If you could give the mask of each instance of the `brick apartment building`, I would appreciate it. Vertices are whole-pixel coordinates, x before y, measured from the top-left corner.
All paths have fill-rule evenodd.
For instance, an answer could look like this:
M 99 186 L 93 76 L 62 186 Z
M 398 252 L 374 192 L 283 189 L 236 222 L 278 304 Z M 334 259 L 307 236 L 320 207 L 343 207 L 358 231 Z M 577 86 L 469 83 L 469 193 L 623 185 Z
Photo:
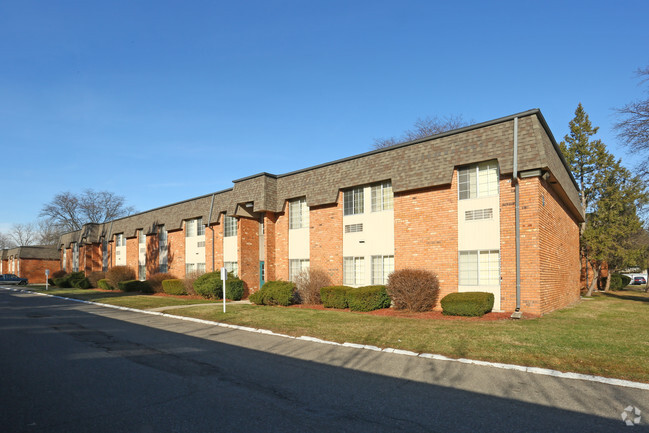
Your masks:
M 48 246 L 20 246 L 13 248 L 0 250 L 0 274 L 14 274 L 20 277 L 29 279 L 29 283 L 40 284 L 44 284 L 46 279 L 44 271 L 49 270 L 50 274 L 56 271 L 60 270 L 60 254 L 56 247 Z
M 579 223 L 585 220 L 575 182 L 540 111 L 537 109 L 281 175 L 261 173 L 233 181 L 234 187 L 102 224 L 88 224 L 81 230 L 62 235 L 59 251 L 62 269 L 90 272 L 124 264 L 133 268 L 141 280 L 157 272 L 169 272 L 180 278 L 191 272 L 208 272 L 225 267 L 237 273 L 252 294 L 267 280 L 289 279 L 303 267 L 320 268 L 329 273 L 333 283 L 355 286 L 386 283 L 388 274 L 396 269 L 419 268 L 436 272 L 441 283 L 441 296 L 456 291 L 487 291 L 495 294 L 495 310 L 514 311 L 518 305 L 523 312 L 541 315 L 579 300 Z

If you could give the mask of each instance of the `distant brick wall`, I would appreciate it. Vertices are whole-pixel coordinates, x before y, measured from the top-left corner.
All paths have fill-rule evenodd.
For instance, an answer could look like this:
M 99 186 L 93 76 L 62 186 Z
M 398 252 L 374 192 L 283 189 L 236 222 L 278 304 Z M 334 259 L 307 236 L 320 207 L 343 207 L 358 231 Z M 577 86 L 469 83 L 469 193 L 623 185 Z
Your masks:
M 126 266 L 132 269 L 135 273 L 136 277 L 138 276 L 139 258 L 139 246 L 138 237 L 132 238 L 126 238 Z
M 146 238 L 146 246 L 147 250 L 146 255 L 146 279 L 150 278 L 153 274 L 158 273 L 159 267 L 159 247 L 158 236 L 154 234 L 155 235 L 148 235 Z
M 60 269 L 60 261 L 56 260 L 36 259 L 19 259 L 20 263 L 20 277 L 28 279 L 30 284 L 43 284 L 46 282 L 45 271 L 48 268 L 50 272 L 50 279 L 52 274 Z M 4 265 L 3 267 L 3 273 L 9 273 L 4 271 Z
M 333 205 L 316 206 L 310 209 L 309 215 L 310 229 L 309 227 L 310 250 L 309 264 L 311 269 L 320 269 L 326 271 L 331 279 L 331 283 L 335 285 L 340 285 L 343 281 L 343 207 L 342 192 L 339 192 L 337 203 Z
M 265 281 L 273 281 L 278 279 L 276 276 L 276 229 L 277 215 L 271 212 L 266 212 L 264 218 L 264 227 L 265 231 L 264 238 L 265 272 Z
M 285 201 L 284 208 L 284 212 L 277 214 L 277 218 L 275 224 L 275 263 L 275 279 L 280 280 L 288 280 L 289 276 L 288 263 L 288 240 L 289 224 L 288 207 Z
M 440 284 L 440 299 L 448 293 L 457 292 L 458 286 L 458 231 L 456 174 L 450 187 L 435 187 L 395 194 L 394 205 L 395 270 L 408 269 L 422 269 L 434 272 L 438 276 Z

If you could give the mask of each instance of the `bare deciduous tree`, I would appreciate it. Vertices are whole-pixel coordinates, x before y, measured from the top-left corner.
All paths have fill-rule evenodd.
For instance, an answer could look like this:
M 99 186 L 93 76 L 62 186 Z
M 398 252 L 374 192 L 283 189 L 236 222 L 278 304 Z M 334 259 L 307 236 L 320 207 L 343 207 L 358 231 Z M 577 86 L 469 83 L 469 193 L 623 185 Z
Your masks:
M 411 129 L 406 130 L 401 137 L 395 137 L 376 139 L 374 141 L 373 148 L 378 149 L 388 147 L 393 145 L 426 137 L 461 128 L 473 123 L 473 121 L 465 121 L 461 115 L 451 115 L 451 116 L 439 118 L 438 116 L 422 118 L 418 118 Z
M 648 97 L 630 103 L 621 108 L 616 110 L 622 119 L 614 125 L 618 133 L 618 137 L 633 151 L 643 153 L 647 156 L 646 160 L 638 164 L 638 170 L 644 177 L 649 177 L 649 86 L 645 91 Z M 641 83 L 649 82 L 649 66 L 642 69 L 638 69 L 636 72 L 641 79 Z
M 95 191 L 91 189 L 86 189 L 80 194 L 65 192 L 57 194 L 52 201 L 44 205 L 39 215 L 47 218 L 50 223 L 61 228 L 65 231 L 72 231 L 79 230 L 86 223 L 101 223 L 132 214 L 136 211 L 133 207 L 125 205 L 125 198 L 108 191 Z
M 16 245 L 15 244 L 9 235 L 5 233 L 0 232 L 0 249 L 5 249 L 12 248 Z
M 38 233 L 33 223 L 27 223 L 25 224 L 19 223 L 13 225 L 9 235 L 12 240 L 16 245 L 23 246 L 27 246 L 36 244 L 38 239 Z

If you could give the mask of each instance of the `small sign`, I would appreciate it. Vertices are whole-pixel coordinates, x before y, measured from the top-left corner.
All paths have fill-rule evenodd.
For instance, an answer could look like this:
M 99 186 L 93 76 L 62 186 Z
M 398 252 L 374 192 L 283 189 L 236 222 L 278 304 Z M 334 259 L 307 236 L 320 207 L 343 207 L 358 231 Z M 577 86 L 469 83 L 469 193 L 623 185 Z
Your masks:
M 49 269 L 46 269 L 45 271 L 45 275 L 48 276 L 49 276 L 50 272 Z
M 221 279 L 222 281 L 226 281 L 227 279 L 227 269 L 224 267 L 222 267 L 221 270 Z

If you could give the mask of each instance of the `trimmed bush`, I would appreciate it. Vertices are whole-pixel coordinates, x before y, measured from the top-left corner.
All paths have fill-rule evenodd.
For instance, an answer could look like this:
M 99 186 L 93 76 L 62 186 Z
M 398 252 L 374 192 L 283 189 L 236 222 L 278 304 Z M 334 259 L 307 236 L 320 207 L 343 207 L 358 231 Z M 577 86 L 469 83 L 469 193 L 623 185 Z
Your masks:
M 164 293 L 172 295 L 185 295 L 187 294 L 183 280 L 177 279 L 168 279 L 162 281 L 162 286 Z
M 123 281 L 131 281 L 136 279 L 135 271 L 131 268 L 126 266 L 115 266 L 107 271 L 106 278 L 111 286 L 117 288 L 119 287 L 118 284 Z
M 386 286 L 382 285 L 377 285 L 354 288 L 350 288 L 346 293 L 347 303 L 351 311 L 371 311 L 389 307 L 391 303 L 390 298 L 387 293 Z
M 100 279 L 97 284 L 99 289 L 108 290 L 115 290 L 109 283 L 107 279 Z
M 129 280 L 127 281 L 120 281 L 118 284 L 118 290 L 125 292 L 137 292 L 150 293 L 151 291 L 150 285 L 146 281 L 134 280 Z
M 66 276 L 58 278 L 54 278 L 53 281 L 54 285 L 58 287 L 59 288 L 68 288 L 72 287 L 69 278 L 66 277 Z
M 250 295 L 249 300 L 258 305 L 276 305 L 287 306 L 295 303 L 295 283 L 279 280 L 277 281 L 269 281 L 265 283 L 259 291 Z
M 202 275 L 195 280 L 193 286 L 197 294 L 207 299 L 221 299 L 223 295 L 223 287 L 220 272 L 211 272 Z M 234 301 L 239 300 L 243 297 L 244 289 L 244 285 L 243 281 L 229 274 L 226 283 L 226 298 Z
M 295 275 L 293 280 L 295 284 L 297 295 L 299 299 L 299 303 L 312 305 L 321 304 L 320 291 L 321 288 L 332 285 L 329 275 L 323 270 L 316 268 L 308 268 L 302 270 Z
M 81 289 L 87 289 L 91 288 L 91 285 L 88 279 L 84 277 L 84 278 L 79 280 L 75 280 L 72 282 L 73 286 L 73 287 Z
M 177 279 L 177 277 L 170 273 L 159 273 L 152 274 L 147 280 L 150 286 L 153 293 L 160 293 L 164 292 L 163 281 L 166 280 Z
M 462 292 L 460 293 L 452 293 L 447 295 L 441 300 L 441 304 L 444 315 L 465 316 L 482 316 L 492 310 L 494 302 L 494 296 L 492 293 L 480 292 Z
M 329 308 L 336 308 L 343 309 L 348 307 L 347 296 L 347 292 L 352 288 L 347 286 L 327 286 L 329 287 L 324 287 L 320 290 L 321 298 L 324 307 Z
M 439 294 L 439 282 L 436 275 L 430 271 L 413 269 L 402 269 L 394 272 L 389 275 L 388 280 L 387 291 L 393 302 L 395 309 L 403 309 L 413 312 L 431 311 L 437 302 Z
M 95 271 L 90 273 L 87 277 L 90 283 L 91 287 L 96 288 L 98 288 L 98 281 L 105 278 L 105 272 L 99 271 Z

